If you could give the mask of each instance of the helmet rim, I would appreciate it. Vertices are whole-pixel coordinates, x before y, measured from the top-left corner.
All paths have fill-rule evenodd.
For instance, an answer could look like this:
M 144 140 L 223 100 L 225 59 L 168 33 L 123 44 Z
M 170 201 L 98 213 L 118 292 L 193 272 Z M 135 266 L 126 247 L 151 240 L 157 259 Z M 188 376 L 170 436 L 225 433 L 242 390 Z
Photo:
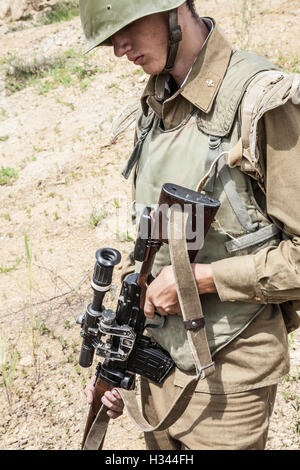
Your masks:
M 115 16 L 120 8 L 120 0 L 79 0 L 80 14 L 82 26 L 87 42 L 85 53 L 88 53 L 97 47 L 104 46 L 112 46 L 110 39 L 112 35 L 116 33 L 128 25 L 139 19 L 152 14 L 169 11 L 182 5 L 187 0 L 146 0 L 136 0 L 131 8 L 128 8 L 124 17 L 118 15 L 118 17 Z M 126 0 L 126 4 L 128 5 L 128 0 Z

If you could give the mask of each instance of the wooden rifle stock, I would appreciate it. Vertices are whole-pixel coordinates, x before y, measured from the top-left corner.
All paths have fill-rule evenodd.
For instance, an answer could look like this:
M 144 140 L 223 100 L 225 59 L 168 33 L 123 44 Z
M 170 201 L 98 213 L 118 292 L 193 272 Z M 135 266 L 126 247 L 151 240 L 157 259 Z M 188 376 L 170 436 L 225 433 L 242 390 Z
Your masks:
M 102 405 L 102 398 L 106 391 L 111 391 L 114 387 L 108 384 L 98 377 L 97 376 L 93 393 L 94 398 L 92 403 L 90 406 L 88 415 L 83 436 L 81 448 L 83 448 L 85 442 L 90 429 Z
M 153 215 L 153 221 L 151 233 L 151 240 L 162 243 L 168 243 L 168 239 L 164 235 L 166 231 L 163 227 L 166 228 L 167 221 L 163 220 L 166 216 L 166 212 L 159 209 L 162 207 L 170 207 L 175 205 L 180 206 L 183 211 L 188 204 L 192 209 L 190 223 L 193 230 L 195 230 L 197 224 L 196 215 L 196 206 L 200 204 L 204 207 L 203 234 L 204 239 L 221 204 L 217 200 L 191 190 L 179 186 L 174 184 L 163 184 L 158 203 L 158 208 Z M 143 309 L 144 305 L 147 286 L 152 282 L 153 278 L 151 274 L 155 256 L 160 247 L 159 243 L 150 246 L 146 258 L 142 264 L 138 281 L 142 291 L 141 296 L 141 309 Z M 193 262 L 199 250 L 188 250 L 190 262 Z

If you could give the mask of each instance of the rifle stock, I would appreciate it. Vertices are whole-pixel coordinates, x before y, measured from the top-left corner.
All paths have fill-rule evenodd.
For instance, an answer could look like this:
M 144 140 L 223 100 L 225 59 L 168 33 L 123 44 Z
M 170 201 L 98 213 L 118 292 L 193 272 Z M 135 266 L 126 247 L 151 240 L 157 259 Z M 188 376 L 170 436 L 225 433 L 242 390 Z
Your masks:
M 93 393 L 93 402 L 90 406 L 85 427 L 82 441 L 81 448 L 83 448 L 85 442 L 90 429 L 101 407 L 102 403 L 102 398 L 106 391 L 112 391 L 113 387 L 105 382 L 97 376 Z
M 161 210 L 162 207 L 169 208 L 175 205 L 179 207 L 183 212 L 188 205 L 191 209 L 191 216 L 186 223 L 190 224 L 191 232 L 197 230 L 197 213 L 196 208 L 200 206 L 204 208 L 203 215 L 202 225 L 204 239 L 215 217 L 216 213 L 220 206 L 220 202 L 213 198 L 174 184 L 164 184 L 161 191 L 156 212 L 154 212 L 150 231 L 149 238 L 156 243 L 150 245 L 149 250 L 145 250 L 142 257 L 143 261 L 139 274 L 138 283 L 141 287 L 142 291 L 141 300 L 141 308 L 143 310 L 147 286 L 152 282 L 153 278 L 151 272 L 155 257 L 162 243 L 168 243 L 168 239 L 165 237 L 167 221 L 167 215 L 165 210 Z M 192 250 L 188 250 L 190 262 L 193 262 L 199 250 L 200 249 Z M 140 254 L 136 243 L 134 258 L 139 261 Z M 148 217 L 150 217 L 150 208 L 148 208 Z M 147 224 L 147 220 L 144 222 Z

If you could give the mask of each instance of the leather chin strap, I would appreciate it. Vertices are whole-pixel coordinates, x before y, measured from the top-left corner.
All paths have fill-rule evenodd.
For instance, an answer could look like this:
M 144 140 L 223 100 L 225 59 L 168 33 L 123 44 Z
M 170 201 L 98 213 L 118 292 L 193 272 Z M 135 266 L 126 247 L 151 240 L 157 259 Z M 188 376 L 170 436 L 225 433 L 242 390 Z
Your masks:
M 177 54 L 179 43 L 182 39 L 182 33 L 180 25 L 178 23 L 178 9 L 176 8 L 169 11 L 169 33 L 168 52 L 166 64 L 164 69 L 161 73 L 169 73 L 173 69 L 175 62 Z
M 175 62 L 177 55 L 179 43 L 182 39 L 182 33 L 180 25 L 178 23 L 178 7 L 169 11 L 169 35 L 168 48 L 167 59 L 165 67 L 161 73 L 157 76 L 155 88 L 156 90 L 155 96 L 158 101 L 162 101 L 164 98 L 165 89 L 166 75 L 170 73 L 174 67 Z

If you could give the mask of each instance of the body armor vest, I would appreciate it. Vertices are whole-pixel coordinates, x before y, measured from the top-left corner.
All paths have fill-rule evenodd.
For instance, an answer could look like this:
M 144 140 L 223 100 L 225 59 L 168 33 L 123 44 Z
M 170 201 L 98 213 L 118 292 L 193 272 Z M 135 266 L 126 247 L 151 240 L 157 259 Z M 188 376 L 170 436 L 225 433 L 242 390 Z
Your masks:
M 206 114 L 196 108 L 174 129 L 164 130 L 159 117 L 150 109 L 147 117 L 142 114 L 138 120 L 138 141 L 133 157 L 128 165 L 126 175 L 136 163 L 136 203 L 137 221 L 145 205 L 155 207 L 163 183 L 173 183 L 196 190 L 211 163 L 221 152 L 232 149 L 240 138 L 240 129 L 237 111 L 248 84 L 257 73 L 275 68 L 269 61 L 245 52 L 234 52 L 229 67 L 211 112 Z M 249 177 L 236 168 L 229 168 L 221 157 L 215 173 L 206 184 L 204 190 L 210 195 L 220 200 L 221 204 L 218 214 L 195 261 L 199 263 L 209 263 L 232 256 L 252 254 L 266 246 L 277 245 L 280 241 L 280 231 L 261 213 L 254 199 Z M 256 302 L 221 302 L 217 294 L 200 295 L 206 323 L 207 337 L 212 356 L 239 335 L 266 306 Z M 163 328 L 149 328 L 149 332 L 157 342 L 169 352 L 179 368 L 188 371 L 195 368 L 181 316 L 169 315 Z M 163 266 L 171 264 L 168 245 L 164 245 L 156 256 L 152 274 L 155 275 Z M 148 322 L 159 323 L 159 319 Z

